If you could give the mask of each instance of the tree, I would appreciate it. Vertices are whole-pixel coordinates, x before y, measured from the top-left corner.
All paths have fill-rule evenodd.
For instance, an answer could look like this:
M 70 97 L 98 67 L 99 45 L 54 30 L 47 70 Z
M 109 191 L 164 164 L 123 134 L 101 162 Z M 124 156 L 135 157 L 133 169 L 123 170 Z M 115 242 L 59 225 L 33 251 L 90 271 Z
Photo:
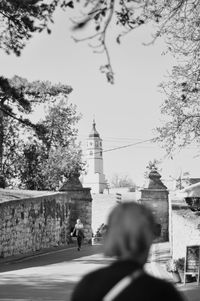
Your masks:
M 107 56 L 107 64 L 100 69 L 106 73 L 108 81 L 113 83 L 113 71 L 109 54 L 106 42 L 106 34 L 110 25 L 114 23 L 118 26 L 119 30 L 115 40 L 120 44 L 122 37 L 141 26 L 151 25 L 152 31 L 152 39 L 149 44 L 153 44 L 158 38 L 162 37 L 166 43 L 167 52 L 169 52 L 177 58 L 177 65 L 173 69 L 166 82 L 161 83 L 160 86 L 165 95 L 165 100 L 160 112 L 166 116 L 166 118 L 162 125 L 156 129 L 156 142 L 161 142 L 168 154 L 172 154 L 177 148 L 182 148 L 193 142 L 199 145 L 200 137 L 200 108 L 199 104 L 200 90 L 200 65 L 199 61 L 200 39 L 199 30 L 200 20 L 199 16 L 200 2 L 192 0 L 158 0 L 148 0 L 141 1 L 127 0 L 117 1 L 112 0 L 108 1 L 87 1 L 88 7 L 91 5 L 90 12 L 82 18 L 82 21 L 75 25 L 75 29 L 83 28 L 86 24 L 90 24 L 93 29 L 93 34 L 90 34 L 80 41 L 90 40 L 94 41 L 94 50 L 103 49 Z
M 200 22 L 199 18 L 200 2 L 195 0 L 143 0 L 139 1 L 135 0 L 84 0 L 86 1 L 74 0 L 69 1 L 61 0 L 54 0 L 50 1 L 46 4 L 38 0 L 2 0 L 0 6 L 1 21 L 0 40 L 0 47 L 7 52 L 13 52 L 19 55 L 27 40 L 31 38 L 35 32 L 39 32 L 46 29 L 49 34 L 51 30 L 49 27 L 53 20 L 53 14 L 57 8 L 62 8 L 69 12 L 69 9 L 73 9 L 76 13 L 80 10 L 80 14 L 74 20 L 74 33 L 78 30 L 82 30 L 83 37 L 78 39 L 74 36 L 74 41 L 88 41 L 95 52 L 104 53 L 106 56 L 105 64 L 99 67 L 101 71 L 105 74 L 108 82 L 114 83 L 114 72 L 107 44 L 107 34 L 111 27 L 113 32 L 117 32 L 116 37 L 116 42 L 120 44 L 123 37 L 142 26 L 151 26 L 152 30 L 152 39 L 149 44 L 153 43 L 162 36 L 166 43 L 167 48 L 166 52 L 171 52 L 179 61 L 171 73 L 167 82 L 160 85 L 166 94 L 166 101 L 161 110 L 168 116 L 165 124 L 159 128 L 157 133 L 158 137 L 157 141 L 162 141 L 168 153 L 173 152 L 175 147 L 183 147 L 189 143 L 194 141 L 199 142 L 199 89 L 200 74 L 199 51 L 200 46 L 199 31 L 199 26 Z M 115 25 L 118 30 L 113 30 Z
M 65 179 L 75 172 L 80 172 L 84 167 L 82 160 L 82 152 L 79 144 L 76 143 L 77 133 L 76 125 L 81 116 L 76 111 L 76 106 L 66 102 L 61 98 L 56 102 L 49 106 L 45 118 L 39 124 L 44 130 L 37 133 L 34 139 L 30 138 L 29 143 L 25 142 L 22 151 L 21 160 L 19 160 L 19 164 L 21 187 L 28 189 L 47 190 L 56 190 Z
M 43 163 L 46 159 L 44 146 L 34 139 L 31 143 L 29 143 L 23 144 L 22 149 L 21 155 L 16 163 L 17 167 L 18 167 L 19 187 L 24 189 L 33 190 L 45 190 L 45 184 L 44 179 L 41 172 Z
M 153 159 L 153 161 L 149 161 L 147 167 L 146 165 L 146 170 L 144 174 L 145 179 L 146 178 L 149 178 L 149 173 L 152 171 L 158 171 L 158 166 L 160 163 L 160 161 L 156 159 Z
M 57 9 L 62 8 L 68 13 L 71 8 L 78 14 L 74 20 L 73 30 L 77 30 L 81 29 L 84 33 L 84 37 L 80 39 L 73 38 L 77 41 L 93 41 L 92 46 L 95 52 L 105 53 L 107 59 L 105 64 L 99 68 L 106 75 L 107 79 L 110 83 L 114 83 L 114 74 L 108 47 L 107 46 L 107 34 L 111 26 L 117 26 L 116 42 L 120 44 L 123 37 L 139 27 L 148 24 L 157 24 L 154 30 L 152 26 L 153 35 L 152 43 L 160 36 L 164 36 L 168 45 L 168 50 L 175 52 L 190 53 L 198 49 L 198 16 L 199 2 L 192 0 L 143 0 L 139 1 L 135 0 L 73 0 L 69 1 L 63 0 L 50 0 L 45 3 L 39 0 L 2 0 L 0 6 L 1 23 L 0 38 L 1 42 L 0 47 L 8 53 L 13 52 L 17 55 L 20 55 L 21 51 L 24 47 L 27 41 L 32 37 L 34 33 L 46 30 L 51 33 L 50 25 L 53 23 L 54 13 Z M 88 26 L 90 28 L 87 33 Z
M 181 149 L 192 143 L 199 144 L 200 138 L 200 106 L 199 99 L 200 95 L 199 90 L 200 87 L 195 73 L 189 77 L 188 74 L 193 72 L 191 68 L 190 72 L 186 67 L 178 67 L 174 68 L 171 78 L 168 83 L 164 83 L 160 86 L 165 90 L 166 99 L 161 108 L 161 112 L 163 115 L 163 122 L 160 126 L 156 128 L 156 132 L 158 137 L 156 141 L 160 142 L 167 151 L 168 153 L 173 155 L 174 151 L 178 148 Z
M 45 82 L 39 81 L 29 82 L 25 79 L 17 76 L 15 76 L 11 79 L 7 79 L 3 77 L 0 77 L 0 183 L 0 187 L 5 187 L 5 180 L 4 175 L 3 161 L 7 160 L 9 154 L 5 153 L 5 149 L 8 145 L 8 141 L 5 135 L 8 135 L 8 131 L 7 126 L 14 132 L 18 131 L 16 123 L 11 124 L 11 120 L 17 121 L 20 125 L 34 129 L 38 134 L 45 130 L 44 126 L 40 125 L 41 124 L 36 125 L 32 123 L 30 119 L 28 118 L 35 105 L 49 101 L 54 101 L 56 97 L 62 95 L 66 100 L 68 95 L 72 90 L 70 86 L 59 84 L 53 85 L 49 82 Z
M 63 147 L 59 146 L 56 150 L 51 150 L 50 152 L 47 160 L 43 162 L 42 169 L 42 174 L 44 178 L 45 189 L 52 190 L 56 190 L 65 182 L 66 178 L 68 178 L 74 173 L 83 171 L 84 167 L 84 163 L 82 161 L 82 152 L 81 147 L 73 143 L 67 147 Z
M 60 146 L 65 147 L 69 146 L 69 144 L 76 140 L 77 134 L 77 128 L 75 128 L 76 123 L 81 119 L 81 115 L 76 113 L 76 106 L 68 103 L 62 97 L 59 101 L 49 105 L 47 114 L 44 121 L 40 122 L 38 125 L 45 129 L 44 131 L 38 132 L 38 136 L 43 142 L 48 150 L 55 149 Z
M 123 187 L 127 187 L 132 188 L 136 186 L 132 179 L 127 175 L 122 175 L 114 174 L 111 180 L 111 183 L 112 187 L 117 188 Z
M 18 162 L 20 155 L 20 150 L 22 142 L 21 137 L 20 139 L 19 125 L 18 121 L 14 120 L 13 119 L 12 121 L 10 117 L 5 117 L 3 122 L 4 126 L 4 149 L 2 161 L 2 172 L 4 179 L 7 184 L 7 186 L 15 186 L 16 179 L 18 175 L 18 170 L 16 162 Z
M 59 1 L 53 0 L 48 4 L 43 2 L 39 0 L 1 0 L 0 5 L 0 47 L 8 53 L 14 52 L 16 55 L 20 55 L 21 51 L 24 47 L 27 41 L 32 37 L 35 32 L 42 32 L 45 28 L 49 34 L 50 32 L 49 23 L 53 22 L 53 13 Z
M 121 0 L 89 1 L 81 1 L 82 8 L 80 18 L 75 24 L 74 29 L 85 29 L 87 24 L 91 28 L 83 39 L 74 39 L 77 41 L 90 41 L 90 45 L 93 47 L 95 52 L 105 52 L 107 59 L 107 63 L 103 66 L 101 66 L 101 71 L 105 73 L 109 82 L 113 84 L 114 75 L 108 48 L 107 45 L 107 34 L 109 30 L 109 27 L 117 26 L 116 42 L 120 44 L 123 37 L 139 27 L 142 26 L 150 25 L 152 29 L 152 38 L 150 44 L 155 42 L 157 38 L 162 37 L 165 39 L 167 47 L 167 51 L 180 55 L 188 56 L 189 63 L 197 70 L 199 69 L 195 67 L 195 61 L 198 62 L 199 36 L 199 16 L 198 12 L 200 7 L 200 3 L 198 1 L 190 0 L 168 0 L 145 0 L 141 1 L 131 0 Z M 77 3 L 78 1 L 73 1 L 75 9 Z M 95 42 L 91 45 L 91 41 Z
M 188 172 L 183 172 L 183 174 L 181 170 L 180 174 L 176 180 L 176 189 L 180 189 L 180 190 L 184 188 L 189 185 L 190 185 L 190 173 Z

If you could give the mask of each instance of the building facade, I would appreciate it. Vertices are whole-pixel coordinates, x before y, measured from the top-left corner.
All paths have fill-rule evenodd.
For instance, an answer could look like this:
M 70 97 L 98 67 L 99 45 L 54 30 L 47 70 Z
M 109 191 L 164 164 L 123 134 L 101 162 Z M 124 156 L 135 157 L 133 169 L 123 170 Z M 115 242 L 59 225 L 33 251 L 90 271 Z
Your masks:
M 105 177 L 103 170 L 103 156 L 102 139 L 101 139 L 99 134 L 96 129 L 96 124 L 94 120 L 93 121 L 92 129 L 87 140 L 86 160 L 87 162 L 86 174 L 83 178 L 83 185 L 86 187 L 91 187 L 92 193 L 103 193 L 104 189 L 106 189 L 107 185 Z

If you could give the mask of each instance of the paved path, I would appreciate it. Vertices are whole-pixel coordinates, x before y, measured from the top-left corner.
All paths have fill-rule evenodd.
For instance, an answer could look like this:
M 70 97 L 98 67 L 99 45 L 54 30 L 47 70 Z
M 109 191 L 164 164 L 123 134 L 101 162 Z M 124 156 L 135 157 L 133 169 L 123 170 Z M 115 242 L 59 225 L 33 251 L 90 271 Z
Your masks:
M 63 249 L 18 260 L 5 264 L 6 263 L 0 265 L 0 301 L 40 301 L 44 300 L 53 301 L 62 301 L 64 300 L 69 301 L 71 294 L 76 283 L 84 274 L 108 264 L 113 260 L 103 257 L 102 252 L 102 246 L 86 246 L 79 252 L 74 248 Z M 157 277 L 164 278 L 172 282 L 171 276 L 166 272 L 164 264 L 169 257 L 169 249 L 167 244 L 158 244 L 153 246 L 148 262 L 145 267 L 148 273 L 152 274 Z M 195 299 L 200 290 L 193 287 L 189 288 L 189 290 L 185 288 L 184 293 L 190 296 L 189 301 L 199 301 L 199 297 Z

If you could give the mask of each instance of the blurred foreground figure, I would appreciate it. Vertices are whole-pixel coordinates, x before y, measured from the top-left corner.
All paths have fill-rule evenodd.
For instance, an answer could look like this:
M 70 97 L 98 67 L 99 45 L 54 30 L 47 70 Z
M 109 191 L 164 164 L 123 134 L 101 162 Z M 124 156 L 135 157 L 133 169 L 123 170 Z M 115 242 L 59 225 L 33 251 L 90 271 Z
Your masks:
M 146 274 L 143 268 L 147 260 L 150 247 L 154 237 L 154 219 L 150 211 L 143 206 L 136 203 L 123 203 L 115 207 L 111 213 L 108 220 L 108 229 L 105 236 L 104 251 L 106 256 L 114 257 L 117 260 L 109 266 L 95 271 L 87 275 L 79 282 L 74 291 L 72 297 L 72 301 L 81 301 L 85 300 L 90 301 L 157 301 L 183 301 L 182 297 L 172 284 L 165 281 Z

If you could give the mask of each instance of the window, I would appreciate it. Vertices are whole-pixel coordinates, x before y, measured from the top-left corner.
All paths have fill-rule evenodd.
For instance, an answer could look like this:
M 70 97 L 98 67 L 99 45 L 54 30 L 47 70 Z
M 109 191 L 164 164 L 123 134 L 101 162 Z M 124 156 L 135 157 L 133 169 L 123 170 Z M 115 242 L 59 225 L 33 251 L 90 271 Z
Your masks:
M 90 155 L 93 155 L 93 153 L 94 152 L 90 151 Z

